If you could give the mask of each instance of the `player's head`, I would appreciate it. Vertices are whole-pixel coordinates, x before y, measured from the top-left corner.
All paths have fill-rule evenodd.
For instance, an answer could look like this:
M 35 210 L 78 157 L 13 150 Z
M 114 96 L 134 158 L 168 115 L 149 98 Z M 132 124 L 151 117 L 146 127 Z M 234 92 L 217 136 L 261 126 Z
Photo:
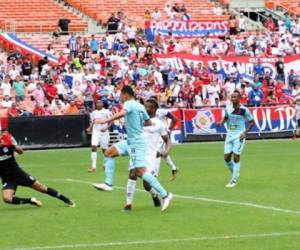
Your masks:
M 152 99 L 156 101 L 157 103 L 158 101 L 158 100 L 157 96 L 154 96 L 154 95 L 149 98 Z
M 102 109 L 104 105 L 102 101 L 103 100 L 97 100 L 95 104 L 95 108 L 98 110 L 101 110 Z
M 234 104 L 232 105 L 236 105 L 240 103 L 241 94 L 240 93 L 238 90 L 234 90 L 234 91 L 231 96 L 231 102 Z
M 150 100 L 147 100 L 145 105 L 147 112 L 151 118 L 152 117 L 155 116 L 156 112 L 159 107 L 159 106 L 156 100 L 152 99 L 148 99 Z
M 12 140 L 13 142 L 11 134 L 7 131 L 9 130 L 3 129 L 2 129 L 0 137 L 0 145 L 3 146 L 10 146 L 13 144 Z
M 131 87 L 127 85 L 128 86 L 125 86 L 122 88 L 120 98 L 123 103 L 128 100 L 132 99 L 134 96 L 134 92 L 132 88 L 133 87 Z

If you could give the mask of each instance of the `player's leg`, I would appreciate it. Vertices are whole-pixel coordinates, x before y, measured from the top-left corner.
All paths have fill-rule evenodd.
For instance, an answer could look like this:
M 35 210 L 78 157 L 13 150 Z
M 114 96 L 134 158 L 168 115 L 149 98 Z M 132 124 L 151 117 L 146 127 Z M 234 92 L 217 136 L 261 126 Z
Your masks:
M 236 186 L 240 175 L 240 156 L 243 150 L 245 143 L 245 139 L 241 140 L 238 137 L 237 139 L 233 141 L 233 169 L 231 182 L 226 186 L 230 188 L 231 188 Z
M 151 187 L 152 188 L 158 192 L 163 199 L 162 211 L 166 210 L 168 207 L 173 197 L 173 195 L 172 194 L 167 192 L 159 182 L 153 175 L 146 171 L 146 168 L 140 167 L 141 168 L 136 168 L 136 175 L 141 178 L 143 179 L 143 181 L 148 183 Z
M 96 172 L 97 156 L 97 146 L 93 145 L 91 147 L 91 166 L 88 170 L 88 172 L 92 173 Z
M 42 193 L 47 194 L 52 197 L 56 198 L 62 201 L 70 207 L 74 207 L 76 206 L 74 202 L 70 199 L 57 191 L 54 189 L 45 185 L 44 185 L 37 181 L 35 181 L 31 186 L 31 188 Z
M 173 180 L 175 180 L 178 172 L 178 168 L 177 167 L 174 163 L 170 155 L 169 155 L 165 158 L 163 159 L 165 159 L 167 164 L 170 168 L 172 172 Z
M 240 155 L 236 154 L 233 154 L 234 164 L 232 179 L 232 182 L 238 183 L 237 182 L 240 175 Z
M 17 205 L 29 204 L 37 206 L 42 206 L 42 203 L 34 198 L 22 198 L 15 196 L 16 189 L 16 185 L 13 184 L 8 182 L 4 182 L 3 186 L 2 195 L 3 201 L 8 204 Z
M 105 167 L 107 160 L 108 162 L 111 160 L 107 158 L 113 158 L 117 156 L 115 150 L 114 151 L 114 152 L 108 152 L 107 154 L 111 154 L 112 156 L 112 153 L 113 153 L 113 157 L 107 157 L 105 156 L 105 152 L 107 151 L 109 147 L 110 137 L 109 133 L 107 132 L 108 133 L 103 133 L 100 138 L 100 146 L 102 150 L 103 154 L 103 163 L 104 169 L 105 171 Z
M 159 158 L 155 152 L 151 153 L 149 153 L 151 152 L 147 153 L 145 158 L 146 160 L 147 167 L 147 171 L 151 173 L 156 178 L 158 177 L 160 168 L 161 158 L 160 156 Z M 143 181 L 144 189 L 150 193 L 155 207 L 160 207 L 161 205 L 158 192 L 153 188 L 147 182 Z
M 148 182 L 144 181 L 143 180 L 143 185 L 145 190 L 150 193 L 153 200 L 153 203 L 155 207 L 159 207 L 161 206 L 161 202 L 159 198 L 159 196 L 157 192 L 154 188 L 152 188 Z
M 94 184 L 93 185 L 96 189 L 104 191 L 112 191 L 113 182 L 115 167 L 115 157 L 117 157 L 121 155 L 128 155 L 128 147 L 127 142 L 124 140 L 110 146 L 104 153 L 105 161 L 105 179 L 104 183 Z
M 233 170 L 233 163 L 232 159 L 233 145 L 232 138 L 228 136 L 227 135 L 224 145 L 224 160 L 226 164 L 226 165 L 232 174 Z
M 130 146 L 129 151 L 130 157 L 132 161 L 132 163 L 136 170 L 136 175 L 141 178 L 146 182 L 160 194 L 163 199 L 162 211 L 164 211 L 169 205 L 173 197 L 173 195 L 172 194 L 167 192 L 159 182 L 151 173 L 147 172 L 147 169 L 143 166 L 146 166 L 145 153 L 145 148 L 141 145 L 137 146 Z
M 97 147 L 99 144 L 100 138 L 100 134 L 94 131 L 93 130 L 91 141 L 91 166 L 88 170 L 88 172 L 93 173 L 97 172 L 96 171 L 97 165 Z
M 137 176 L 135 171 L 132 167 L 130 163 L 129 166 L 129 174 L 127 183 L 126 196 L 126 206 L 124 207 L 124 211 L 129 211 L 132 209 L 132 205 L 135 191 L 136 191 L 136 186 Z
M 224 154 L 224 160 L 226 164 L 226 165 L 232 174 L 233 170 L 233 166 L 234 164 L 232 160 L 232 153 L 228 153 Z
M 174 163 L 173 160 L 172 160 L 170 155 L 166 156 L 168 157 L 162 158 L 164 159 L 171 170 L 173 178 L 171 179 L 175 180 L 178 172 L 178 168 L 177 167 Z M 165 143 L 161 140 L 161 152 L 164 151 L 165 147 Z

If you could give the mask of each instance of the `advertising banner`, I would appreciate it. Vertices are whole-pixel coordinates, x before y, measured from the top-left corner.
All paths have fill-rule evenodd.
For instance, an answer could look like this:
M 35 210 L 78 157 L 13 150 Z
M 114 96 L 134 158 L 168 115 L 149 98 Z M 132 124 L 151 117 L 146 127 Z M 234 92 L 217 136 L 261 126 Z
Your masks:
M 288 105 L 282 106 L 258 107 L 249 108 L 252 114 L 254 118 L 255 124 L 254 128 L 249 132 L 252 134 L 273 133 L 284 132 L 289 132 L 295 130 L 296 126 L 295 115 L 295 107 Z M 218 135 L 226 133 L 226 126 L 217 127 L 217 123 L 221 121 L 223 116 L 224 108 L 204 108 L 197 110 L 184 109 L 183 112 L 184 128 L 184 132 L 185 136 L 190 135 Z
M 276 74 L 276 69 L 275 65 L 278 60 L 278 57 L 261 57 L 261 58 L 245 56 L 226 56 L 219 58 L 208 56 L 198 56 L 190 54 L 182 53 L 173 53 L 171 54 L 157 54 L 154 56 L 158 64 L 169 65 L 170 67 L 183 70 L 190 67 L 192 65 L 197 66 L 199 63 L 207 67 L 211 67 L 213 62 L 217 63 L 219 67 L 226 69 L 232 66 L 235 61 L 237 64 L 237 68 L 240 73 L 241 77 L 248 79 L 253 79 L 254 66 L 259 60 L 264 68 L 264 70 L 269 72 L 272 78 L 275 78 Z M 286 77 L 288 72 L 292 69 L 294 69 L 296 74 L 300 74 L 300 55 L 293 56 L 287 56 L 283 58 L 285 65 Z
M 170 20 L 157 21 L 155 20 L 145 21 L 145 28 L 147 36 L 147 41 L 153 41 L 156 34 L 160 34 L 162 36 L 168 36 L 171 32 L 174 37 L 181 38 L 194 38 L 207 36 L 214 37 L 221 36 L 225 36 L 228 32 L 229 28 L 229 24 L 227 20 L 215 21 L 210 21 L 212 20 L 207 21 L 203 20 L 204 21 L 192 21 Z

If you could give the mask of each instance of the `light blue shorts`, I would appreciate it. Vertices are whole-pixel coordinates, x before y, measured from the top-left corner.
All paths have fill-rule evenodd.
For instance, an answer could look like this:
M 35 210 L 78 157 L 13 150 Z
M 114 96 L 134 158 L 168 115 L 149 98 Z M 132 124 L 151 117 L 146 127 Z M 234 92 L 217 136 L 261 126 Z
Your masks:
M 245 144 L 245 139 L 241 140 L 239 137 L 241 136 L 239 135 L 227 135 L 226 138 L 224 148 L 224 154 L 228 154 L 233 153 L 237 155 L 241 155 L 242 152 L 244 148 Z
M 128 156 L 129 154 L 129 150 L 127 140 L 122 140 L 114 144 L 114 145 L 116 148 L 120 156 Z
M 124 156 L 125 156 L 129 155 L 130 159 L 130 164 L 129 162 L 130 168 L 130 169 L 137 168 L 146 167 L 146 162 L 145 158 L 146 150 L 146 146 L 143 144 L 128 144 L 127 140 L 123 140 L 113 145 L 117 148 L 119 155 Z

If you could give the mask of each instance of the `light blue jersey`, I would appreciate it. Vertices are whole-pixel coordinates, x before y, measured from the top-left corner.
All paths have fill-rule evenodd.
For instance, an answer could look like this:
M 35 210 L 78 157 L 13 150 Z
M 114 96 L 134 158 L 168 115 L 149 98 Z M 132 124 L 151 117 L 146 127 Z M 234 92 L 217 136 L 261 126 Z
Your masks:
M 239 108 L 235 109 L 232 105 L 228 105 L 225 109 L 225 118 L 227 118 L 226 124 L 227 126 L 227 133 L 233 135 L 239 135 L 245 131 L 245 122 L 253 120 L 253 117 L 248 108 L 242 105 Z
M 127 111 L 127 115 L 125 117 L 125 125 L 127 133 L 128 140 L 128 144 L 132 144 L 139 143 L 144 141 L 143 136 L 142 137 L 143 133 L 144 122 L 150 119 L 150 118 L 146 111 L 144 106 L 138 102 L 134 100 L 129 100 L 124 103 L 124 107 L 123 108 Z
M 146 166 L 145 156 L 146 152 L 146 144 L 143 136 L 143 132 L 144 122 L 150 119 L 150 118 L 145 109 L 145 107 L 135 100 L 125 101 L 123 109 L 127 111 L 125 118 L 125 125 L 127 133 L 127 141 L 128 149 L 127 151 L 130 157 L 130 161 L 133 168 L 147 167 Z M 121 144 L 118 149 L 120 154 L 126 154 L 125 145 Z
M 245 122 L 248 121 L 252 121 L 253 117 L 248 108 L 242 105 L 238 108 L 236 109 L 231 105 L 230 105 L 226 107 L 225 112 L 225 118 L 227 118 L 226 124 L 227 126 L 227 134 L 225 142 L 224 151 L 225 154 L 228 154 L 233 153 L 237 155 L 241 155 L 242 152 L 245 144 L 245 140 L 240 140 L 240 136 L 245 130 Z

